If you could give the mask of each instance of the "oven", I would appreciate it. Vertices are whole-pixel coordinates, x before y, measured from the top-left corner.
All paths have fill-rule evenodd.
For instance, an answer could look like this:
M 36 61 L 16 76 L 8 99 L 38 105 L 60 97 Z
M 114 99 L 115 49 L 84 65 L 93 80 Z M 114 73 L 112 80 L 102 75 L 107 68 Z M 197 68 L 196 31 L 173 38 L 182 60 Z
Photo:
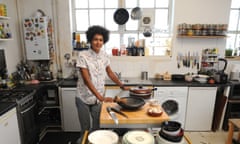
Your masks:
M 36 103 L 37 103 L 34 97 L 34 93 L 31 93 L 29 94 L 21 100 L 19 101 L 17 101 L 17 108 L 18 114 L 17 112 L 19 123 L 19 127 L 20 131 L 21 139 L 22 144 L 34 144 L 38 142 L 38 131 L 36 115 L 37 113 L 37 108 Z
M 21 140 L 21 144 L 36 144 L 38 141 L 39 140 L 38 135 L 39 132 L 37 124 L 37 106 L 36 104 L 37 102 L 35 93 L 37 92 L 35 90 L 25 89 L 14 89 L 12 90 L 6 91 L 5 92 L 0 94 L 2 95 L 0 101 L 7 101 L 16 102 L 17 115 Z

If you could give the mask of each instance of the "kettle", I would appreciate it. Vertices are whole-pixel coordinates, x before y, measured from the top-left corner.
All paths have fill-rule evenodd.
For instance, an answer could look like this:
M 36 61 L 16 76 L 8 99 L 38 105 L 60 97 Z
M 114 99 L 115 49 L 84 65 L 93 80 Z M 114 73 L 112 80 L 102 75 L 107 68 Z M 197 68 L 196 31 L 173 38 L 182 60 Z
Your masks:
M 227 66 L 227 60 L 222 58 L 219 58 L 218 61 L 218 67 L 220 65 L 220 61 L 223 61 L 224 63 L 223 69 L 217 71 L 213 74 L 214 80 L 215 78 L 216 83 L 227 83 L 228 79 L 228 75 L 224 72 Z

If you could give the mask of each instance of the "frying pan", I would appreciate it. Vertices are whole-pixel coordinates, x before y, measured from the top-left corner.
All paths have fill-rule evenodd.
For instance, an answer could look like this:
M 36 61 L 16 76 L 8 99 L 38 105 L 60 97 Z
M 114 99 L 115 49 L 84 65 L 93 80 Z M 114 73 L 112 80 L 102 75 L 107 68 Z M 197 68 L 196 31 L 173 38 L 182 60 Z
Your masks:
M 145 102 L 143 98 L 139 97 L 121 97 L 123 98 L 119 98 L 121 99 L 117 101 L 117 105 L 118 103 L 123 109 L 130 110 L 136 110 L 140 108 L 144 105 L 145 105 Z
M 117 24 L 121 25 L 125 24 L 128 20 L 129 18 L 129 14 L 127 10 L 123 8 L 119 8 L 115 11 L 114 16 L 114 20 Z

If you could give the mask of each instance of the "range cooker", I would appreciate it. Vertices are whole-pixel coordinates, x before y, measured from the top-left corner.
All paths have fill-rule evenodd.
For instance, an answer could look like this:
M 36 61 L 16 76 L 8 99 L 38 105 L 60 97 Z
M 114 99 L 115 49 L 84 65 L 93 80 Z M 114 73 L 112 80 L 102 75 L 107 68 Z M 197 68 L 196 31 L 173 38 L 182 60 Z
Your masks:
M 17 106 L 16 105 L 17 112 L 17 116 L 19 125 L 19 129 L 21 140 L 21 144 L 36 144 L 38 141 L 38 133 L 37 118 L 36 113 L 37 115 L 37 107 L 36 103 L 37 103 L 35 92 L 36 94 L 36 91 L 31 89 L 19 89 L 15 88 L 17 89 L 7 90 L 1 90 L 0 93 L 0 102 L 16 102 Z

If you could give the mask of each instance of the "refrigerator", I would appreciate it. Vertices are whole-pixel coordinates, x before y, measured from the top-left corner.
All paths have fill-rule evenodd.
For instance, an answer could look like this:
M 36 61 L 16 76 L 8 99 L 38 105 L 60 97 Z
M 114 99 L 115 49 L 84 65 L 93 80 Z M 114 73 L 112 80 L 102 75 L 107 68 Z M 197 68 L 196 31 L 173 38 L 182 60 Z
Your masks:
M 42 16 L 44 17 L 33 17 L 25 18 L 23 23 L 25 50 L 26 48 L 26 56 L 28 60 L 50 60 L 52 57 L 54 49 L 53 46 L 53 36 L 52 23 L 50 18 L 46 16 Z

